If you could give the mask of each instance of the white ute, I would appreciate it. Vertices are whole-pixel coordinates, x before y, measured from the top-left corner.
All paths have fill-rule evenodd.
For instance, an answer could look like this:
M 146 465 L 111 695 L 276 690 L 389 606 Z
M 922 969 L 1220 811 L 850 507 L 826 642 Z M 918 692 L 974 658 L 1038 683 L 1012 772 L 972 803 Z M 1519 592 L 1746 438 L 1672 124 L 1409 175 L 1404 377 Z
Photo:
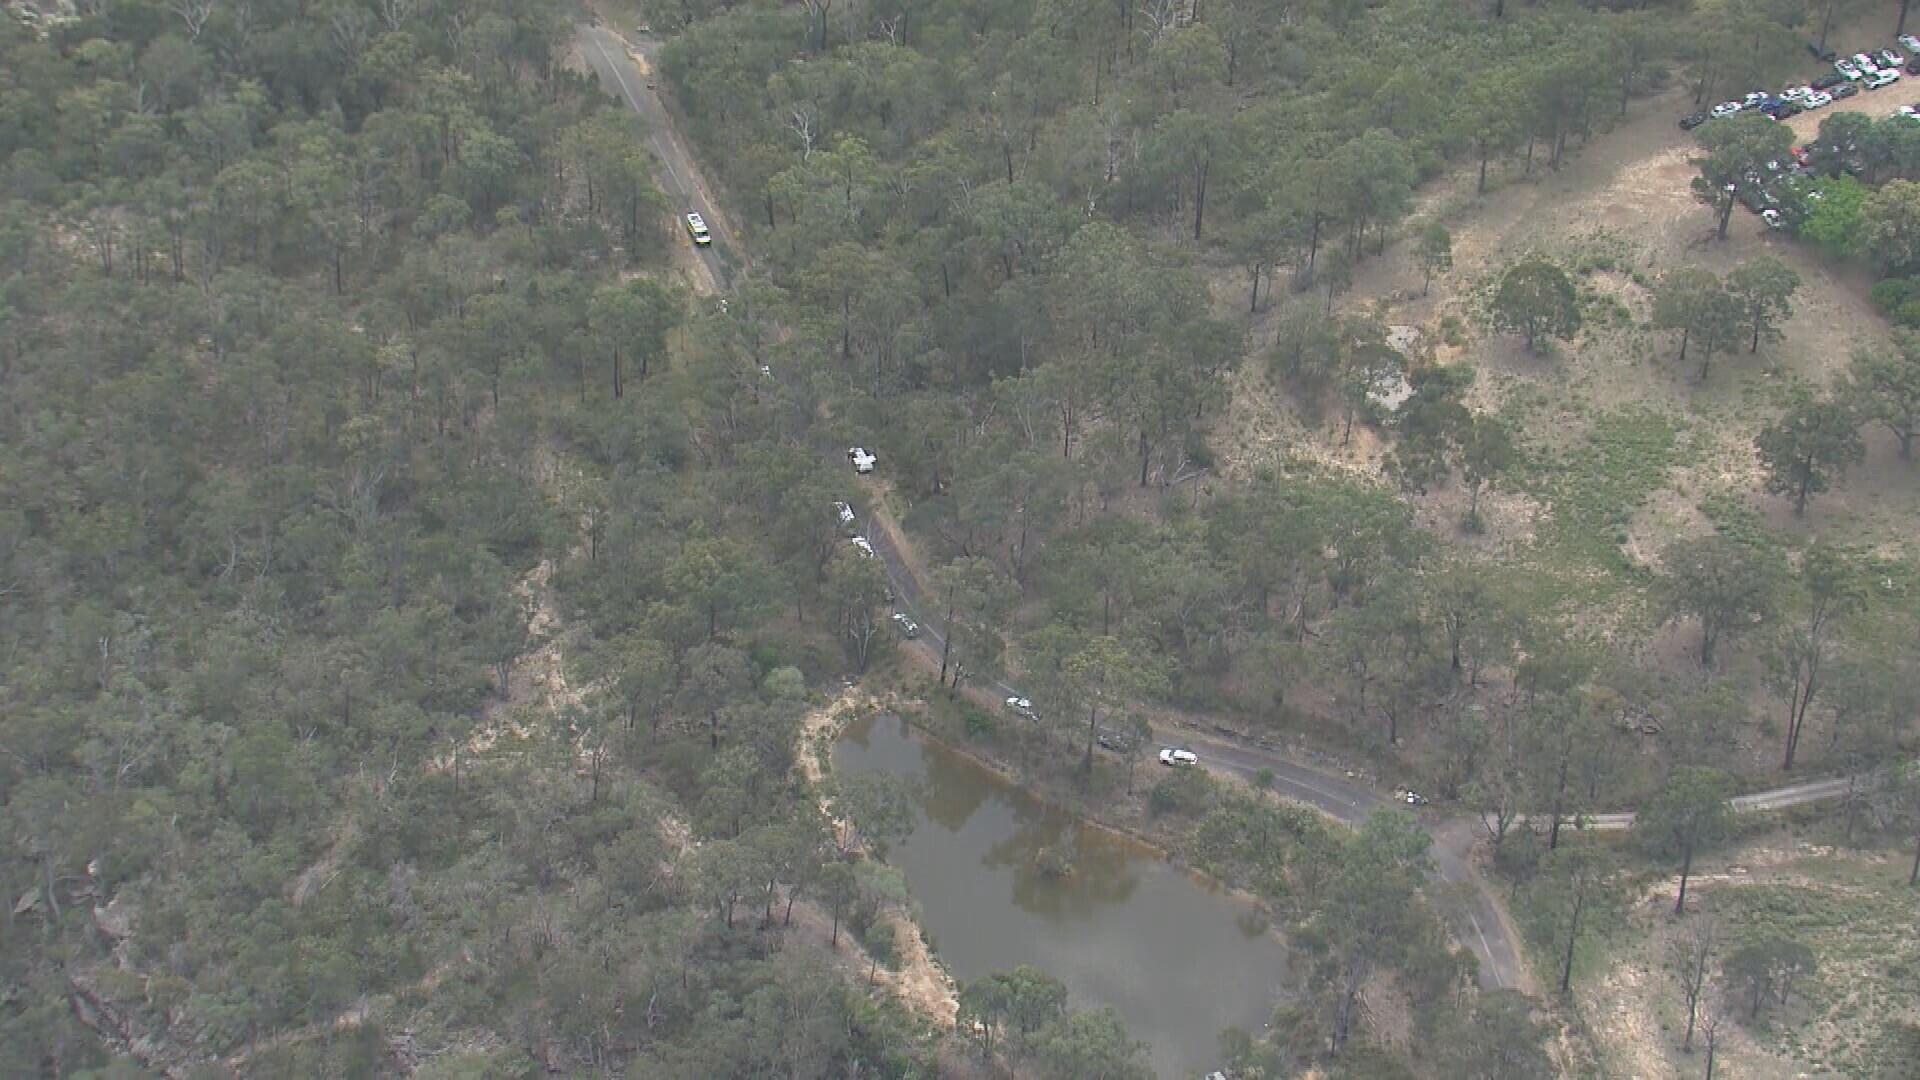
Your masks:
M 857 473 L 865 475 L 872 472 L 876 463 L 876 457 L 862 447 L 857 446 L 848 448 L 848 458 Z
M 1178 748 L 1163 748 L 1159 754 L 1159 762 L 1163 765 L 1173 767 L 1189 767 L 1197 764 L 1197 756 L 1190 750 Z

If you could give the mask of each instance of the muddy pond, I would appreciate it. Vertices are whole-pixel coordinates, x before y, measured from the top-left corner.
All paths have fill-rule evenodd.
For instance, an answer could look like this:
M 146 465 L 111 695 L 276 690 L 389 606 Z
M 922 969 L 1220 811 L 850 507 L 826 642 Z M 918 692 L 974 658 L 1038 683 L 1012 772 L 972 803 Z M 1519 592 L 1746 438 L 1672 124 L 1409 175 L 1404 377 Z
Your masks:
M 1157 1073 L 1174 1078 L 1215 1067 L 1219 1031 L 1232 1025 L 1258 1033 L 1280 999 L 1287 972 L 1286 947 L 1248 904 L 1179 870 L 1142 845 L 1086 825 L 1016 788 L 965 757 L 924 738 L 895 716 L 879 716 L 852 724 L 833 749 L 836 771 L 886 770 L 914 781 L 920 813 L 910 839 L 890 852 L 888 860 L 902 871 L 940 957 L 960 981 L 1030 963 L 1061 979 L 1070 993 L 1070 1007 L 1115 1006 L 1134 1037 L 1146 1041 Z M 1139 783 L 1152 783 L 1151 765 L 1142 765 Z

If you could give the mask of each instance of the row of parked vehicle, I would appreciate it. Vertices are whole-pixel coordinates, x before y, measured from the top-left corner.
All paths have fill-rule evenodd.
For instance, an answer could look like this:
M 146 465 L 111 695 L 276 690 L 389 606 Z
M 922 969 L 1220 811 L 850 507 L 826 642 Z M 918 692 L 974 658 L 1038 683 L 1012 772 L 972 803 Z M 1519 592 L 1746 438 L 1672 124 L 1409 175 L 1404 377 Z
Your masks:
M 879 558 L 868 538 L 858 532 L 857 523 L 857 514 L 850 503 L 842 500 L 836 500 L 832 504 L 841 529 L 847 536 L 849 543 L 862 558 Z M 904 638 L 910 639 L 916 638 L 920 631 L 918 624 L 906 612 L 894 611 L 891 615 L 891 620 Z M 894 602 L 893 590 L 888 586 L 884 597 L 890 604 Z
M 1692 130 L 1712 119 L 1724 119 L 1746 111 L 1758 112 L 1778 120 L 1784 120 L 1805 111 L 1821 108 L 1867 90 L 1875 90 L 1899 82 L 1909 57 L 1892 48 L 1858 53 L 1850 57 L 1839 57 L 1810 43 L 1808 50 L 1821 60 L 1831 63 L 1833 69 L 1803 85 L 1788 88 L 1776 95 L 1754 90 L 1741 99 L 1722 102 L 1707 112 L 1688 114 L 1679 122 L 1682 130 Z M 1920 55 L 1920 36 L 1900 35 L 1899 44 L 1913 54 Z
M 1843 145 L 1815 142 L 1794 149 L 1786 161 L 1768 161 L 1764 168 L 1750 171 L 1731 187 L 1738 202 L 1758 215 L 1772 229 L 1801 225 L 1825 196 L 1819 185 L 1820 178 L 1844 174 L 1859 175 L 1866 168 L 1859 147 L 1851 141 Z M 1920 103 L 1901 105 L 1888 114 L 1890 118 L 1920 124 Z
M 1764 170 L 1751 171 L 1734 186 L 1735 196 L 1739 203 L 1758 215 L 1769 228 L 1777 229 L 1800 224 L 1824 196 L 1816 185 L 1817 177 L 1807 165 L 1803 155 L 1784 161 L 1769 161 Z

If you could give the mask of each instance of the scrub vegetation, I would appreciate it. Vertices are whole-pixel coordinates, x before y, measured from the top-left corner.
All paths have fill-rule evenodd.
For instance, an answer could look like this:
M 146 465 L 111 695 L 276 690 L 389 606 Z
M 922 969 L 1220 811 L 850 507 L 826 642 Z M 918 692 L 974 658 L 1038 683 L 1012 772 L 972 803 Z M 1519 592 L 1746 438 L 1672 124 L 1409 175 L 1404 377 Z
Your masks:
M 1828 119 L 1822 208 L 1778 231 L 1736 215 L 1741 184 L 1814 132 L 1749 111 L 1676 132 L 1677 115 L 1805 76 L 1807 38 L 1877 39 L 1906 13 L 1887 4 L 1256 0 L 639 3 L 595 11 L 536 0 L 39 0 L 0 11 L 0 973 L 0 1072 L 9 1075 L 1142 1075 L 1147 1057 L 1116 1014 L 1029 967 L 950 988 L 912 929 L 908 883 L 883 858 L 912 831 L 915 792 L 824 773 L 810 743 L 854 679 L 907 688 L 988 751 L 1256 896 L 1297 950 L 1273 1025 L 1222 1036 L 1221 1067 L 1237 1075 L 1534 1077 L 1610 1061 L 1792 1060 L 1896 1076 L 1916 1029 L 1897 977 L 1844 979 L 1887 945 L 1920 816 L 1912 753 L 1920 343 L 1907 329 L 1920 254 L 1905 121 Z M 1819 823 L 1858 882 L 1727 888 L 1717 875 L 1745 829 L 1734 794 L 1846 773 Z M 1208 732 L 1424 791 L 1338 826 L 1221 775 L 1153 755 Z M 1488 978 L 1503 921 L 1461 932 L 1447 887 L 1511 903 L 1532 996 Z M 1594 1018 L 1645 950 L 1662 1028 L 1622 1040 Z M 1578 824 L 1639 809 L 1625 844 Z

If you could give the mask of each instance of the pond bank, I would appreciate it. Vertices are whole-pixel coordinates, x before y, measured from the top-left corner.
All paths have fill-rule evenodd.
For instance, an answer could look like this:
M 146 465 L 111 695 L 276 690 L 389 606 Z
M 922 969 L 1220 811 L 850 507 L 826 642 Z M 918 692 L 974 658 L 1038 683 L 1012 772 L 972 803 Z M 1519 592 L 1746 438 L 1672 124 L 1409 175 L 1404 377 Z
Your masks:
M 1120 1010 L 1134 1036 L 1150 1042 L 1155 1070 L 1168 1076 L 1213 1066 L 1218 1030 L 1232 1025 L 1259 1032 L 1287 987 L 1287 950 L 1260 910 L 1203 876 L 1173 866 L 1160 848 L 1046 802 L 1011 781 L 1004 771 L 918 731 L 898 716 L 860 716 L 851 709 L 836 722 L 815 727 L 818 740 L 837 730 L 832 765 L 837 770 L 883 769 L 914 781 L 920 820 L 909 839 L 890 852 L 889 862 L 903 872 L 943 964 L 964 981 L 1029 963 L 1063 980 L 1077 1009 L 1109 1003 Z

